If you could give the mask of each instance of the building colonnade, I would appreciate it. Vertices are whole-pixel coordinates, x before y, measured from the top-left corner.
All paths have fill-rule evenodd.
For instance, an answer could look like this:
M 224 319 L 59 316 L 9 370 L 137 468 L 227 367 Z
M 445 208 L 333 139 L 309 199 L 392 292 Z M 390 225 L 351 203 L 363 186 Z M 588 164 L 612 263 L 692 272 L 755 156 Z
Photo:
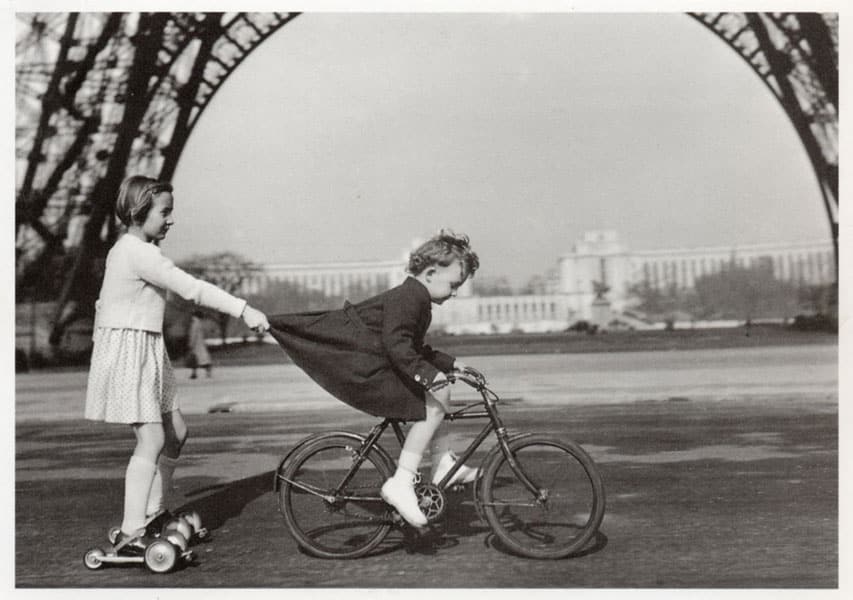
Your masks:
M 454 331 L 561 330 L 577 320 L 592 320 L 595 303 L 598 315 L 604 300 L 614 315 L 629 309 L 632 301 L 630 287 L 643 283 L 655 289 L 690 289 L 699 277 L 721 271 L 733 264 L 744 267 L 763 265 L 778 279 L 799 284 L 825 284 L 835 282 L 835 265 L 832 245 L 829 241 L 780 244 L 761 244 L 727 247 L 688 248 L 630 251 L 620 242 L 615 231 L 589 231 L 573 244 L 572 249 L 558 258 L 555 282 L 545 294 L 509 296 L 474 296 L 470 280 L 459 290 L 456 299 L 433 309 L 433 327 Z M 260 293 L 274 282 L 285 282 L 330 296 L 365 298 L 400 284 L 405 278 L 406 259 L 387 261 L 356 261 L 316 264 L 272 264 L 264 266 L 244 283 L 243 293 Z

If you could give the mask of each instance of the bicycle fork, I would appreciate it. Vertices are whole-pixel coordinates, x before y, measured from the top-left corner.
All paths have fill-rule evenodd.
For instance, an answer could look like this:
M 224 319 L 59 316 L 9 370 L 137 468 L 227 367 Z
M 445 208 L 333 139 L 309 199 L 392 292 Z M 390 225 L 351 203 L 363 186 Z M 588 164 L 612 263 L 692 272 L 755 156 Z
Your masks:
M 485 403 L 486 410 L 488 412 L 502 453 L 506 459 L 512 471 L 524 485 L 533 495 L 537 504 L 546 504 L 549 494 L 547 489 L 541 488 L 529 479 L 514 455 L 509 445 L 509 437 L 501 419 L 494 407 L 494 403 L 488 398 Z

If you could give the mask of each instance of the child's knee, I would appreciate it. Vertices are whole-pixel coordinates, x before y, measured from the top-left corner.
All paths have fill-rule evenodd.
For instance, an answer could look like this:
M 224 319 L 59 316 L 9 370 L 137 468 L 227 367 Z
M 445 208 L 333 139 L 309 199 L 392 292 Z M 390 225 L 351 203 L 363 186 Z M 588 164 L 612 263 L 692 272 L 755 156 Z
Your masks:
M 188 437 L 188 428 L 185 422 L 181 421 L 180 425 L 174 428 L 174 440 L 180 448 L 182 447 L 186 441 Z
M 155 462 L 157 457 L 164 448 L 166 439 L 164 429 L 160 424 L 153 423 L 149 423 L 142 426 L 137 429 L 137 445 L 134 454 L 144 456 Z
M 449 412 L 450 398 L 451 395 L 449 386 L 446 387 L 431 393 L 431 394 L 434 399 L 441 407 L 444 412 Z
M 181 450 L 188 437 L 188 429 L 186 423 L 178 412 L 168 413 L 168 416 L 164 415 L 164 427 L 166 438 L 166 448 L 173 454 Z
M 431 421 L 443 420 L 444 416 L 448 411 L 449 401 L 449 394 L 445 400 L 445 398 L 441 398 L 437 395 L 433 396 L 429 396 L 425 406 L 427 419 Z
M 172 455 L 180 452 L 188 437 L 188 432 L 186 427 L 174 430 L 173 435 L 166 439 L 166 446 Z

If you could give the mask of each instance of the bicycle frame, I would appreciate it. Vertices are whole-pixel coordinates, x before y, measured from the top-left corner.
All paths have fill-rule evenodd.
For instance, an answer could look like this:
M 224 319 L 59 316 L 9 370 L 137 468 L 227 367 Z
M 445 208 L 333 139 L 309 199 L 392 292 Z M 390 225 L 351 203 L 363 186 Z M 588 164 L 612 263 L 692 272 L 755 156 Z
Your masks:
M 456 462 L 437 485 L 441 490 L 446 489 L 448 483 L 461 466 L 464 465 L 490 434 L 494 432 L 497 438 L 497 442 L 512 471 L 537 498 L 541 498 L 541 490 L 530 480 L 519 466 L 508 445 L 509 436 L 496 407 L 499 397 L 485 385 L 483 376 L 473 376 L 466 373 L 456 373 L 448 375 L 448 384 L 460 380 L 471 386 L 480 393 L 482 400 L 467 405 L 455 411 L 446 414 L 444 419 L 448 421 L 488 418 L 489 421 L 471 443 L 461 452 Z M 371 448 L 377 445 L 380 438 L 390 425 L 400 446 L 404 445 L 405 437 L 400 424 L 400 420 L 387 418 L 372 428 L 354 457 L 353 465 L 335 491 L 336 495 L 341 493 L 366 457 Z M 471 409 L 482 404 L 484 408 L 478 411 L 471 411 Z

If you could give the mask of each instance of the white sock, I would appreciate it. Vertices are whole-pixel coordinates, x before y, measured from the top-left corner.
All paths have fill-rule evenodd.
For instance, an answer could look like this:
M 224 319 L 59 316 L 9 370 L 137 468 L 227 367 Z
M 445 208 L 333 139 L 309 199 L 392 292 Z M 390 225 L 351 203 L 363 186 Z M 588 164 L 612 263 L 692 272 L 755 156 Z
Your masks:
M 160 512 L 166 508 L 168 503 L 169 494 L 172 489 L 173 474 L 178 462 L 178 458 L 171 458 L 165 455 L 161 454 L 158 460 L 157 466 L 148 499 L 147 508 L 147 516 L 151 516 Z
M 147 503 L 146 514 L 146 520 L 150 519 L 154 515 L 162 511 L 165 507 L 161 473 L 159 467 L 155 472 L 149 494 Z
M 146 511 L 148 499 L 157 466 L 146 458 L 132 454 L 127 466 L 125 480 L 124 517 L 121 527 L 122 532 L 129 535 L 133 535 L 145 527 Z
M 399 477 L 408 482 L 412 482 L 412 477 L 417 473 L 421 460 L 421 455 L 407 450 L 402 450 L 398 461 L 398 465 L 394 477 Z

